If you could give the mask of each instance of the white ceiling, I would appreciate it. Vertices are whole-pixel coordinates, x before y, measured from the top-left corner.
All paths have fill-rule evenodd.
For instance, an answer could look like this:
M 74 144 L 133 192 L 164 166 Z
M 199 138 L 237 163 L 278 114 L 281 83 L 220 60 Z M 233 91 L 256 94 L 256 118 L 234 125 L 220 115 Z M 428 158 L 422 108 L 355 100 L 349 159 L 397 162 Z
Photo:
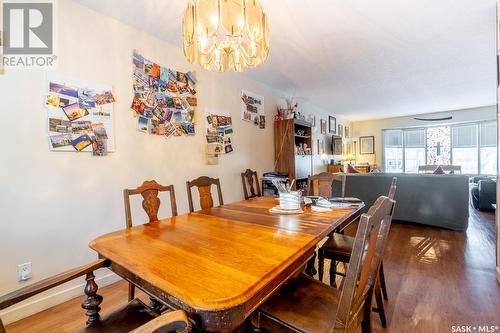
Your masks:
M 353 120 L 378 118 L 435 112 L 495 104 L 496 99 L 495 20 L 495 0 L 308 0 L 261 0 L 269 18 L 271 34 L 271 49 L 268 61 L 259 68 L 248 71 L 245 75 L 297 97 L 303 98 L 320 107 Z M 182 46 L 181 18 L 187 0 L 75 0 L 80 3 L 169 42 Z

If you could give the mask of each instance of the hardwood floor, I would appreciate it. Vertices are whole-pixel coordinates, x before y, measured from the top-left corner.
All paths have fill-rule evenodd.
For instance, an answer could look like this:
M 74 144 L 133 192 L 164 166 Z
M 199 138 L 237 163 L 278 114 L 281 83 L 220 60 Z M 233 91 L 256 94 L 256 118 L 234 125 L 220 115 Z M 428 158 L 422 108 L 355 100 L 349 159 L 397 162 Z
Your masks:
M 451 332 L 452 325 L 477 325 L 500 326 L 500 286 L 495 280 L 495 222 L 493 213 L 482 213 L 471 209 L 470 214 L 469 227 L 466 233 L 422 226 L 394 223 L 391 230 L 384 260 L 389 299 L 386 303 L 386 313 L 389 321 L 387 330 L 382 330 L 375 312 L 372 317 L 375 332 Z M 7 326 L 7 333 L 73 332 L 82 326 L 85 321 L 84 311 L 80 308 L 81 298 L 77 298 Z M 99 290 L 104 297 L 102 314 L 126 301 L 128 285 L 124 282 L 119 282 Z M 140 298 L 148 299 L 141 293 Z M 326 282 L 330 278 L 325 276 Z
M 413 225 L 393 224 L 384 258 L 384 265 L 389 292 L 389 300 L 386 304 L 386 312 L 389 322 L 387 332 L 451 332 L 452 325 L 477 325 L 500 326 L 500 286 L 495 279 L 495 222 L 493 213 L 482 213 L 470 208 L 469 228 L 466 233 Z M 373 322 L 378 324 L 378 317 L 372 316 Z

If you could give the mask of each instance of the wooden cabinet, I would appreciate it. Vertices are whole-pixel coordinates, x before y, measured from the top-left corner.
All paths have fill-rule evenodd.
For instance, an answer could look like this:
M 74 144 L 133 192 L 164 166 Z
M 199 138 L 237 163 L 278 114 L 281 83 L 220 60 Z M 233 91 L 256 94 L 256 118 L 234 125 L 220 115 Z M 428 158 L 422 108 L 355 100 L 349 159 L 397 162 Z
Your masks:
M 343 172 L 343 165 L 339 164 L 329 164 L 327 167 L 327 172 L 334 173 L 338 173 Z
M 297 187 L 300 187 L 307 183 L 307 179 L 312 173 L 312 133 L 311 124 L 307 122 L 293 119 L 278 121 L 274 123 L 274 131 L 275 167 L 276 171 L 287 173 L 290 179 L 296 179 Z M 309 148 L 311 154 L 297 154 L 296 148 L 301 146 Z

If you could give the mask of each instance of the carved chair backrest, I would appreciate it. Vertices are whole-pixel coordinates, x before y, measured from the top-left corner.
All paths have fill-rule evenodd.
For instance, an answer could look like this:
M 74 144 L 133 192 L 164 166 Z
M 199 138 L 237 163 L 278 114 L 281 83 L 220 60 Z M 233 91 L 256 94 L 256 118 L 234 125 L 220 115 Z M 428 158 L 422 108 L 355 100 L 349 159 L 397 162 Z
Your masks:
M 391 215 L 395 202 L 387 197 L 381 195 L 375 202 L 366 214 L 361 216 L 354 243 L 350 261 L 347 271 L 336 316 L 335 331 L 348 332 L 354 332 L 360 325 L 366 311 L 371 311 L 371 298 L 385 243 L 391 222 Z
M 248 169 L 243 173 L 241 173 L 242 181 L 244 192 L 245 200 L 247 200 L 254 197 L 258 197 L 262 196 L 257 173 L 257 172 L 250 169 Z M 254 188 L 254 183 L 255 185 L 256 188 Z
M 320 196 L 323 197 L 328 198 L 332 197 L 334 183 L 340 183 L 341 187 L 341 196 L 344 197 L 345 195 L 345 182 L 346 178 L 345 174 L 324 172 L 319 174 L 315 175 L 309 177 L 308 182 L 308 195 Z
M 212 178 L 203 176 L 194 180 L 186 182 L 188 195 L 189 206 L 190 212 L 194 212 L 194 207 L 192 195 L 192 187 L 197 187 L 199 193 L 200 205 L 201 209 L 205 209 L 209 208 L 214 207 L 214 202 L 212 197 L 211 190 L 212 185 L 216 185 L 218 195 L 219 205 L 224 205 L 223 200 L 220 182 L 219 178 Z
M 130 202 L 130 196 L 140 194 L 143 198 L 142 206 L 149 218 L 149 222 L 158 221 L 158 213 L 160 206 L 159 192 L 169 192 L 170 196 L 171 208 L 172 216 L 177 216 L 177 208 L 174 187 L 173 185 L 165 186 L 159 184 L 154 180 L 150 181 L 146 181 L 141 185 L 134 189 L 123 189 L 124 197 L 126 221 L 127 228 L 132 227 L 132 222 Z

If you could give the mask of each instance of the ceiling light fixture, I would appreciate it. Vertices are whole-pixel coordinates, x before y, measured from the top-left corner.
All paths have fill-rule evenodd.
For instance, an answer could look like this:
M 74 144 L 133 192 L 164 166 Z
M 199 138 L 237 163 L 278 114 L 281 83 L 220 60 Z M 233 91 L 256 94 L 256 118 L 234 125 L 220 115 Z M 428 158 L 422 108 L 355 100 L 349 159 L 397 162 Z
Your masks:
M 269 33 L 267 16 L 258 0 L 189 0 L 184 16 L 183 25 L 184 53 L 189 62 L 194 63 L 198 62 L 203 69 L 214 69 L 221 72 L 231 69 L 240 72 L 249 67 L 256 67 L 267 59 L 269 51 Z

